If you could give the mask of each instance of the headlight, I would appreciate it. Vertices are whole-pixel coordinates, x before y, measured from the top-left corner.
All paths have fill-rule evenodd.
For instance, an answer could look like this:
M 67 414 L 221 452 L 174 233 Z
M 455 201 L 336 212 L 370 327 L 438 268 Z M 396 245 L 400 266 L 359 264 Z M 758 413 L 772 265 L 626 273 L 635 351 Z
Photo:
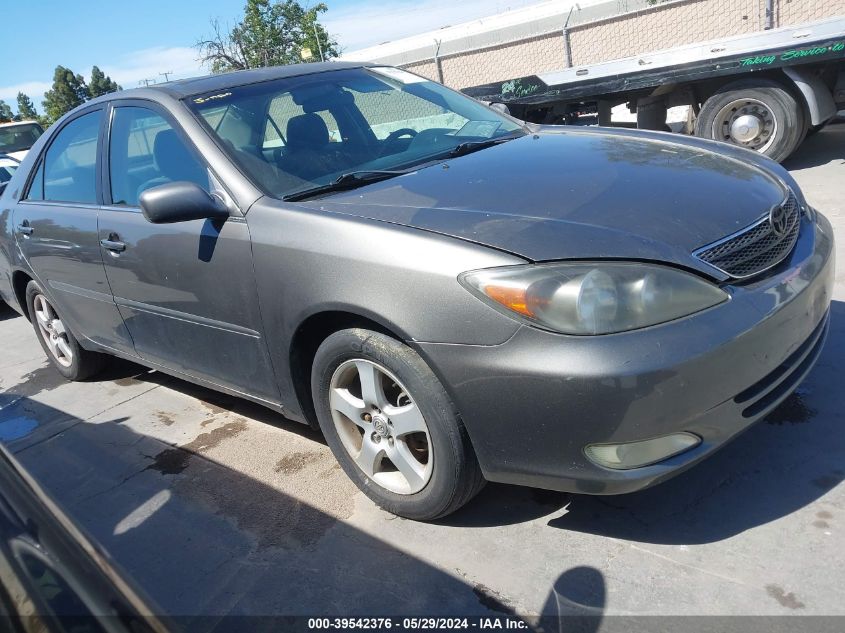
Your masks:
M 516 266 L 463 273 L 458 279 L 480 298 L 496 308 L 503 308 L 539 326 L 564 334 L 583 335 L 609 334 L 651 326 L 687 316 L 726 301 L 730 296 L 718 287 L 694 275 L 664 266 L 638 263 L 593 262 Z

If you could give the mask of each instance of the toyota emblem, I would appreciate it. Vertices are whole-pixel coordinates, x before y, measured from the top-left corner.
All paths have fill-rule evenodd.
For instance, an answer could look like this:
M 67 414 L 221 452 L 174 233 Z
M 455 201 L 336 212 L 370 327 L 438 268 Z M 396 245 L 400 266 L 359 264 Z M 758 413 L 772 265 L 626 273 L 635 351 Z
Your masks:
M 770 213 L 770 223 L 774 234 L 778 237 L 782 237 L 787 232 L 788 224 L 788 215 L 786 209 L 782 206 L 777 206 L 772 209 Z

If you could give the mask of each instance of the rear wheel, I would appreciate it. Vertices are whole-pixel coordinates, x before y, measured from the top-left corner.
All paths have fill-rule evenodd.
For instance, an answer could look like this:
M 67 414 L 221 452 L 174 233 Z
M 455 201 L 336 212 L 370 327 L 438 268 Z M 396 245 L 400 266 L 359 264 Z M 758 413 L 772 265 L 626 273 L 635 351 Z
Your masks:
M 409 347 L 385 335 L 362 329 L 349 329 L 333 334 L 322 343 L 316 354 L 312 371 L 312 393 L 320 426 L 331 449 L 346 473 L 367 496 L 387 511 L 410 519 L 429 520 L 447 515 L 465 504 L 483 487 L 484 481 L 476 458 L 463 425 L 442 385 L 423 360 Z
M 67 379 L 75 381 L 85 379 L 99 372 L 104 366 L 106 357 L 101 354 L 84 350 L 70 331 L 58 312 L 37 282 L 31 281 L 26 288 L 26 297 L 29 314 L 38 339 L 48 358 L 56 369 Z
M 770 80 L 756 80 L 735 82 L 724 87 L 705 102 L 697 119 L 695 130 L 696 136 L 727 142 L 759 152 L 778 162 L 783 161 L 797 149 L 806 134 L 806 122 L 803 107 L 793 95 L 781 84 Z

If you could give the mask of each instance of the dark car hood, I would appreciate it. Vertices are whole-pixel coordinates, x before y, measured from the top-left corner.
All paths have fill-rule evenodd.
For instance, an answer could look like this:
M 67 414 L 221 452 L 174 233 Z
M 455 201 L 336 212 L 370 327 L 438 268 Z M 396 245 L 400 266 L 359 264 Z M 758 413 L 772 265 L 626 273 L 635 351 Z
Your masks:
M 386 181 L 306 203 L 315 208 L 406 225 L 458 237 L 514 253 L 532 261 L 613 257 L 665 261 L 714 273 L 712 269 L 692 259 L 691 252 L 747 226 L 783 200 L 787 191 L 775 175 L 757 165 L 749 152 L 734 153 L 733 157 L 713 150 L 716 146 L 676 139 L 671 136 L 563 128 L 555 132 L 543 131 Z

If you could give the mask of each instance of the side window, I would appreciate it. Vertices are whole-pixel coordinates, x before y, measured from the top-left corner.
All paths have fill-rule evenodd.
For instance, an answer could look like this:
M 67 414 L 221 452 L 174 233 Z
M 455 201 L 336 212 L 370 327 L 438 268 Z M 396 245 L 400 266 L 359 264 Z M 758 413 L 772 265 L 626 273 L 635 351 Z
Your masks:
M 128 106 L 115 108 L 112 120 L 109 153 L 109 167 L 112 202 L 117 205 L 137 206 L 140 194 L 147 189 L 170 182 L 185 181 L 196 183 L 206 191 L 210 191 L 208 171 L 168 122 L 154 111 L 141 107 Z
M 96 187 L 97 145 L 102 111 L 97 111 L 82 116 L 74 120 L 61 129 L 49 147 L 30 186 L 27 198 L 35 200 L 97 204 Z

